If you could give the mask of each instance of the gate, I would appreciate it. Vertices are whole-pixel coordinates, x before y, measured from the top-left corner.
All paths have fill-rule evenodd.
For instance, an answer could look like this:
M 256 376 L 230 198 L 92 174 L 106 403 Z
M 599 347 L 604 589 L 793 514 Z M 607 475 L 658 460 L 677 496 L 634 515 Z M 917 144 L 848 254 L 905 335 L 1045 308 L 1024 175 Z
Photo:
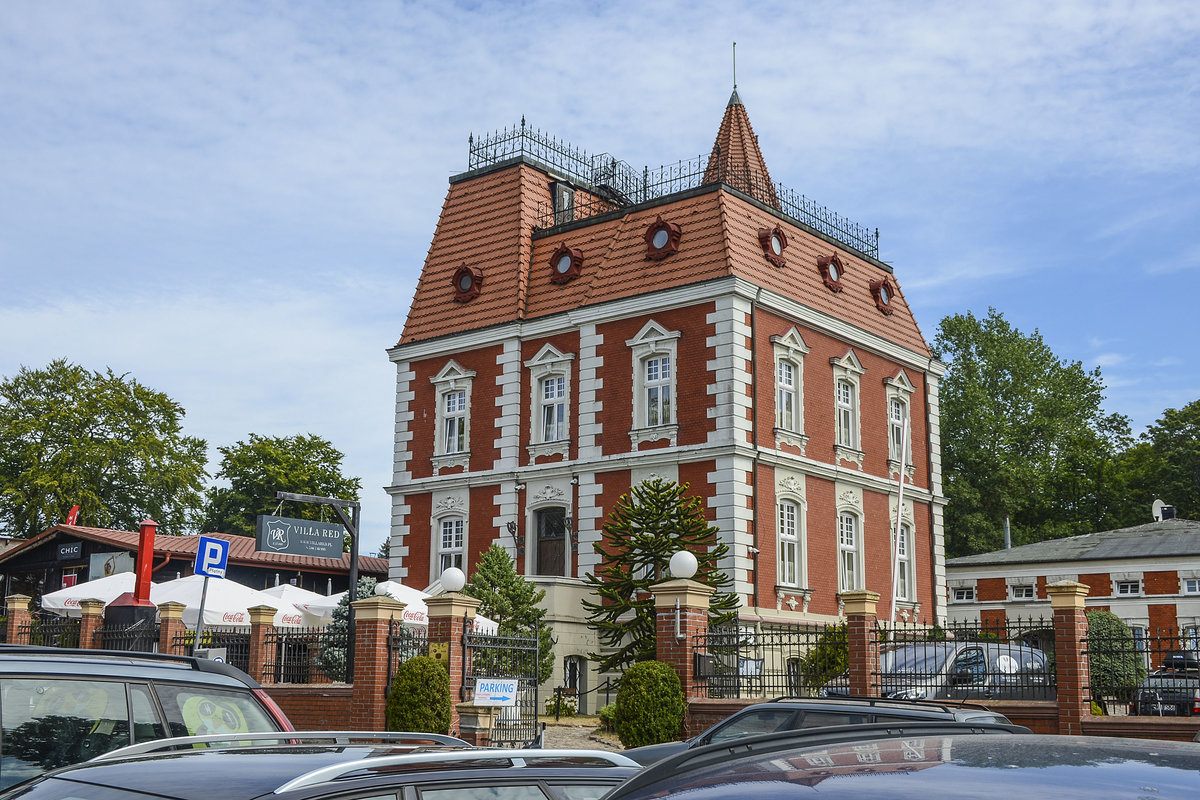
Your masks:
M 520 632 L 509 635 L 494 635 L 470 632 L 469 627 L 464 637 L 462 700 L 473 700 L 477 680 L 488 678 L 517 678 L 518 682 L 516 705 L 503 707 L 490 739 L 491 744 L 497 746 L 525 747 L 538 746 L 542 740 L 539 723 L 538 671 L 539 655 L 536 629 L 523 636 Z

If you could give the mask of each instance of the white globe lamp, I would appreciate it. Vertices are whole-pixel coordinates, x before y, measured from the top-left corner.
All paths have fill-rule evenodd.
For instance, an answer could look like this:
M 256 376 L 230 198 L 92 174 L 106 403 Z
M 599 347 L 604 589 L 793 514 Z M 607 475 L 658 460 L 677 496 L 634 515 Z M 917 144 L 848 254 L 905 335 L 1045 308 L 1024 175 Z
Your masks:
M 690 579 L 696 574 L 698 567 L 698 562 L 695 556 L 691 553 L 687 551 L 680 551 L 673 554 L 669 562 L 669 571 L 673 577 L 681 579 Z
M 450 567 L 443 571 L 440 577 L 440 581 L 445 591 L 453 593 L 461 591 L 466 585 L 466 577 L 463 571 L 456 567 Z

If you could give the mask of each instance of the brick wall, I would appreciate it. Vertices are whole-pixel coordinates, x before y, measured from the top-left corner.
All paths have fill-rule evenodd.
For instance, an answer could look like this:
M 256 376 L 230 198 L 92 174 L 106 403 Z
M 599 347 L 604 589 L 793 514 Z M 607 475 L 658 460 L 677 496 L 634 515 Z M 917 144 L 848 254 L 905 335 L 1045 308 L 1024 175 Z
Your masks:
M 281 708 L 297 730 L 341 730 L 356 729 L 352 723 L 351 708 L 352 686 L 312 685 L 270 685 L 264 687 L 265 691 Z
M 1178 572 L 1174 570 L 1168 571 L 1157 571 L 1143 573 L 1143 590 L 1145 594 L 1152 595 L 1177 594 L 1180 590 L 1180 585 Z

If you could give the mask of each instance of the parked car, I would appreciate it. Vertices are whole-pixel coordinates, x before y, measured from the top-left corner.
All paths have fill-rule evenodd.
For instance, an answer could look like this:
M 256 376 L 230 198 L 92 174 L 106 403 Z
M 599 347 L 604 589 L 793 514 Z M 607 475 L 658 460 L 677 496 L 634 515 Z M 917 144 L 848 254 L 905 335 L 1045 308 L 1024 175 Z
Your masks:
M 1174 651 L 1164 657 L 1162 667 L 1147 677 L 1133 692 L 1129 709 L 1130 715 L 1171 716 L 1191 716 L 1200 715 L 1200 665 L 1196 653 L 1189 651 Z
M 289 731 L 292 726 L 277 704 L 248 675 L 224 663 L 188 657 L 142 653 L 6 645 L 0 646 L 0 789 L 57 767 L 86 760 L 102 753 L 134 743 L 180 735 Z
M 983 706 L 962 704 L 954 706 L 918 701 L 908 701 L 883 698 L 803 697 L 781 697 L 770 701 L 751 705 L 713 726 L 703 733 L 689 740 L 651 745 L 626 750 L 624 754 L 643 764 L 650 764 L 691 748 L 727 742 L 747 736 L 783 731 L 833 726 L 889 722 L 897 723 L 918 720 L 999 723 L 1010 723 L 1006 717 Z
M 1180 800 L 1196 797 L 1200 772 L 1200 745 L 1184 742 L 1055 735 L 1003 735 L 1003 727 L 913 723 L 896 726 L 854 726 L 752 737 L 729 744 L 704 746 L 652 765 L 607 796 L 604 800 L 728 800 L 854 799 L 925 800 L 936 797 L 993 800 L 998 797 L 1145 798 Z
M 1055 677 L 1052 665 L 1045 652 L 1036 648 L 1008 643 L 954 641 L 950 640 L 898 645 L 880 653 L 881 694 L 890 698 L 956 700 L 1008 699 L 1052 699 L 1056 698 Z M 849 694 L 847 678 L 842 676 L 823 688 L 828 696 L 845 696 Z
M 238 743 L 214 742 L 211 736 L 149 744 L 150 753 L 111 753 L 90 762 L 58 769 L 0 795 L 0 800 L 194 800 L 308 800 L 327 799 L 393 800 L 415 798 L 435 800 L 596 800 L 638 771 L 639 765 L 617 753 L 585 750 L 510 750 L 461 747 L 462 743 L 416 743 L 390 737 L 411 737 L 415 734 L 362 734 L 350 740 L 345 733 L 316 732 L 281 735 L 251 734 Z

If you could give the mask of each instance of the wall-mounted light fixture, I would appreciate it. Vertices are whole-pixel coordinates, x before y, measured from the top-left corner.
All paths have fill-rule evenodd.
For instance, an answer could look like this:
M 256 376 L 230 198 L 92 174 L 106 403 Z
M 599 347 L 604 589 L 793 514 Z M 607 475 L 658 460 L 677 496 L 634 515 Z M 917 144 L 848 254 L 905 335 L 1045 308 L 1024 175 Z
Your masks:
M 570 540 L 573 549 L 576 553 L 578 550 L 578 534 L 574 526 L 574 519 L 570 516 L 566 516 L 564 519 L 564 524 L 565 530 Z
M 525 542 L 523 534 L 520 533 L 518 525 L 516 521 L 510 521 L 506 523 L 506 528 L 508 532 L 513 539 L 517 552 L 518 560 L 523 559 L 525 548 Z

